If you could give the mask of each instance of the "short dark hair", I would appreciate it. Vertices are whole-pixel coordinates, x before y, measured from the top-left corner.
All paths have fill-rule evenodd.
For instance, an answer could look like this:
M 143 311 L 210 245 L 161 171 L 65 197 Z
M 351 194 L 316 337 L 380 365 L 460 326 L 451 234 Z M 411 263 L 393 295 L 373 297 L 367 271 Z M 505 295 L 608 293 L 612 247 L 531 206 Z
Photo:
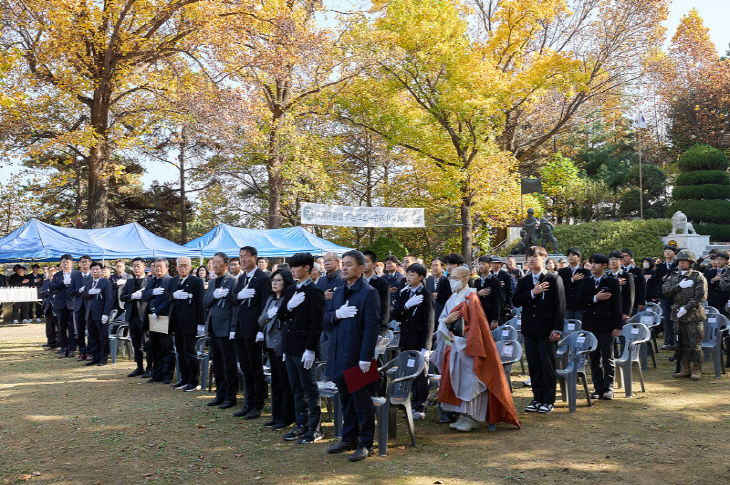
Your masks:
M 247 252 L 252 256 L 257 256 L 257 250 L 255 247 L 249 246 L 245 246 L 240 248 L 239 253 L 242 252 Z
M 73 257 L 69 254 L 65 254 L 60 257 L 61 261 L 66 260 L 73 261 Z
M 115 265 L 116 264 L 121 262 L 122 263 L 124 263 L 124 260 L 123 259 L 119 259 L 115 261 Z
M 589 262 L 597 264 L 604 264 L 608 265 L 609 259 L 605 254 L 599 253 L 595 253 L 590 256 L 589 261 Z
M 464 257 L 460 254 L 456 253 L 449 253 L 443 257 L 443 261 L 447 264 L 464 265 L 465 261 Z
M 478 259 L 478 263 L 490 263 L 491 261 L 491 260 L 490 256 L 486 255 L 481 255 Z
M 544 248 L 540 246 L 532 246 L 526 249 L 526 256 L 538 256 L 547 257 L 547 250 Z
M 239 262 L 240 264 L 240 257 L 235 256 L 230 258 L 229 263 L 231 263 L 235 261 Z
M 651 257 L 644 257 L 642 260 L 642 265 L 644 261 L 649 263 L 649 269 L 651 269 L 655 267 L 655 263 L 653 258 Z
M 399 260 L 398 259 L 395 255 L 388 255 L 384 260 L 384 262 L 392 262 L 396 264 L 400 264 Z M 344 253 L 342 257 L 344 258 Z
M 730 253 L 727 252 L 729 251 L 723 250 L 719 250 L 717 253 L 717 257 L 720 257 L 726 260 L 730 260 Z
M 622 255 L 625 254 L 630 255 L 628 256 L 633 257 L 633 252 L 631 249 L 625 248 L 621 250 Z
M 622 255 L 620 251 L 616 250 L 613 250 L 609 252 L 608 258 L 611 259 L 621 259 L 622 257 Z
M 427 276 L 427 270 L 425 266 L 421 264 L 417 263 L 416 263 L 409 265 L 406 271 L 409 273 L 415 273 L 420 276 L 425 277 Z
M 39 268 L 40 270 L 40 265 L 36 264 L 33 264 L 32 267 L 32 269 Z
M 284 262 L 285 263 L 279 263 L 277 266 L 277 270 L 290 270 L 290 266 L 288 263 Z M 311 272 L 311 269 L 310 270 Z
M 267 261 L 268 263 L 268 260 L 266 258 L 262 257 L 258 257 L 257 260 L 257 262 L 261 261 L 264 260 L 262 261 Z
M 571 255 L 572 254 L 579 258 L 583 257 L 580 249 L 576 247 L 572 247 L 567 249 L 566 254 L 565 252 L 566 257 Z
M 670 250 L 674 252 L 675 254 L 678 252 L 678 248 L 676 246 L 672 245 L 665 245 L 663 249 L 666 250 Z
M 103 269 L 103 267 L 101 263 L 96 261 L 90 264 L 90 268 L 96 267 L 100 267 L 98 268 Z
M 14 271 L 17 271 L 21 269 L 25 270 L 26 268 L 20 264 L 15 264 L 13 268 Z
M 343 259 L 348 256 L 353 258 L 357 261 L 358 265 L 363 266 L 365 263 L 365 258 L 362 252 L 361 252 L 357 250 L 351 250 L 346 252 L 342 255 L 342 259 Z M 386 258 L 387 262 L 388 258 Z M 394 255 L 393 258 L 395 258 Z M 397 257 L 396 260 L 397 262 Z
M 87 260 L 91 261 L 91 257 L 87 255 L 82 255 L 79 259 L 79 261 L 83 260 Z
M 140 257 L 136 257 L 132 260 L 132 264 L 133 264 L 138 261 L 144 263 L 142 264 L 146 265 L 146 261 L 142 258 Z
M 433 261 L 438 261 L 439 263 L 443 265 L 443 259 L 440 257 L 434 257 L 433 259 L 432 257 L 431 263 L 435 262 Z
M 203 278 L 207 279 L 208 277 L 208 270 L 206 266 L 205 265 L 201 265 L 196 269 L 195 276 L 200 277 L 198 278 Z M 205 275 L 204 277 L 200 275 L 201 271 L 205 271 Z
M 362 253 L 365 257 L 369 257 L 371 261 L 371 262 L 376 263 L 378 260 L 377 256 L 375 252 L 370 250 L 364 250 L 366 251 L 362 251 Z
M 301 253 L 296 253 L 289 258 L 288 263 L 290 267 L 302 267 L 309 266 L 310 272 L 312 268 L 314 263 L 314 258 L 311 253 L 303 252 L 299 252 Z
M 224 264 L 228 264 L 229 262 L 229 257 L 223 252 L 216 252 L 213 256 L 213 258 L 217 256 L 221 258 Z

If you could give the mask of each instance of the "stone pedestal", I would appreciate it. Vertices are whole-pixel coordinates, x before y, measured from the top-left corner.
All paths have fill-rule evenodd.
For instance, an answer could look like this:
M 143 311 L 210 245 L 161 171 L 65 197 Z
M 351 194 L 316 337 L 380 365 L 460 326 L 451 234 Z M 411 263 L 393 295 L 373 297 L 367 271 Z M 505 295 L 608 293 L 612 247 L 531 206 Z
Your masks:
M 696 257 L 700 257 L 704 253 L 706 248 L 710 243 L 710 236 L 706 235 L 692 234 L 670 234 L 661 238 L 665 245 L 670 244 L 676 245 L 679 249 L 688 249 L 694 253 Z

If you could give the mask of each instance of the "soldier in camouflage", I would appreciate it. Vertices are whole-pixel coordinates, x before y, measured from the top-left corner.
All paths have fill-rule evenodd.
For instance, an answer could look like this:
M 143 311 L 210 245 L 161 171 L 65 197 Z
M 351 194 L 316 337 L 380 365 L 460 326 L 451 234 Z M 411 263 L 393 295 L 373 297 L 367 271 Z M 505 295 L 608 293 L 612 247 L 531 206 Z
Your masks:
M 700 380 L 701 372 L 703 325 L 706 315 L 702 302 L 707 299 L 708 289 L 707 281 L 701 273 L 693 269 L 692 265 L 696 263 L 696 257 L 691 251 L 684 249 L 677 254 L 678 266 L 678 272 L 671 275 L 662 285 L 662 292 L 665 297 L 674 299 L 671 313 L 674 324 L 675 334 L 679 336 L 679 346 L 678 353 L 681 363 L 681 370 L 672 376 L 677 377 L 689 377 L 693 380 Z

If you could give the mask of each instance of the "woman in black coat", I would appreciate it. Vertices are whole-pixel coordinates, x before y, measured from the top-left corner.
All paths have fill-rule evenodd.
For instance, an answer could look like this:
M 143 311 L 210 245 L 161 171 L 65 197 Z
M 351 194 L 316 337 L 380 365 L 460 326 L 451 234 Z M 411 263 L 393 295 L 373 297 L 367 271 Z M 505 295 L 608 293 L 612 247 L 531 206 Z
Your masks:
M 660 288 L 661 286 L 661 281 L 655 281 L 655 266 L 654 259 L 649 257 L 644 257 L 642 261 L 642 266 L 646 282 L 646 301 L 654 302 L 658 302 Z

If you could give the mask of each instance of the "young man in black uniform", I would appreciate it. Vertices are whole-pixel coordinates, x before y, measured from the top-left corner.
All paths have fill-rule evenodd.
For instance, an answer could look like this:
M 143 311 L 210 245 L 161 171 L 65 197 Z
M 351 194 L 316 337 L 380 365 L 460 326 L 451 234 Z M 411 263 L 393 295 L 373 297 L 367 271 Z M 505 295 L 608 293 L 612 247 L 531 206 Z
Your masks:
M 489 256 L 483 255 L 478 258 L 479 278 L 473 280 L 473 286 L 476 292 L 488 321 L 491 329 L 496 328 L 499 324 L 501 314 L 500 281 L 490 270 L 490 265 L 491 261 Z
M 634 306 L 635 292 L 634 280 L 633 276 L 621 269 L 620 260 L 621 262 L 621 253 L 618 251 L 610 251 L 609 256 L 608 270 L 606 273 L 607 276 L 616 278 L 619 283 L 622 313 L 622 319 L 624 322 L 629 320 Z
M 534 400 L 525 408 L 527 412 L 549 413 L 553 411 L 556 388 L 555 358 L 556 344 L 561 335 L 565 312 L 565 295 L 562 280 L 557 274 L 549 272 L 543 267 L 548 253 L 543 247 L 533 246 L 527 249 L 526 256 L 531 271 L 519 280 L 513 301 L 516 307 L 522 307 L 522 329 Z
M 646 281 L 643 269 L 636 266 L 633 259 L 633 251 L 627 248 L 621 250 L 622 262 L 621 269 L 633 276 L 634 288 L 635 292 L 633 305 L 631 313 L 633 314 L 639 311 L 644 311 L 646 300 Z
M 728 270 L 727 265 L 730 254 L 726 251 L 717 251 L 715 259 L 716 266 L 705 271 L 705 275 L 708 285 L 708 297 L 707 301 L 708 305 L 713 307 L 720 311 L 723 315 L 728 316 L 726 305 L 730 297 L 730 291 L 724 291 L 719 284 L 722 277 Z
M 394 308 L 394 319 L 400 323 L 400 335 L 399 346 L 402 351 L 413 350 L 420 351 L 427 363 L 430 355 L 434 325 L 434 303 L 431 294 L 422 283 L 428 273 L 424 265 L 416 263 L 408 266 L 406 273 L 407 286 L 400 292 Z M 412 388 L 412 401 L 414 421 L 425 418 L 428 394 L 427 365 L 426 369 L 414 380 Z
M 579 307 L 577 299 L 577 294 L 580 283 L 585 277 L 589 277 L 591 274 L 590 270 L 582 267 L 581 262 L 581 253 L 580 249 L 574 247 L 567 250 L 566 254 L 568 265 L 564 268 L 558 269 L 558 274 L 561 278 L 565 289 L 566 303 L 566 319 L 576 319 L 582 321 L 583 315 L 583 310 Z
M 613 346 L 614 337 L 619 336 L 623 325 L 620 285 L 618 279 L 609 276 L 604 272 L 610 260 L 604 254 L 593 254 L 590 258 L 592 270 L 592 276 L 583 280 L 580 286 L 578 294 L 579 303 L 584 309 L 583 329 L 591 332 L 596 336 L 598 343 L 596 350 L 590 353 L 590 361 L 594 392 L 591 398 L 608 400 L 613 398 L 614 363 Z

